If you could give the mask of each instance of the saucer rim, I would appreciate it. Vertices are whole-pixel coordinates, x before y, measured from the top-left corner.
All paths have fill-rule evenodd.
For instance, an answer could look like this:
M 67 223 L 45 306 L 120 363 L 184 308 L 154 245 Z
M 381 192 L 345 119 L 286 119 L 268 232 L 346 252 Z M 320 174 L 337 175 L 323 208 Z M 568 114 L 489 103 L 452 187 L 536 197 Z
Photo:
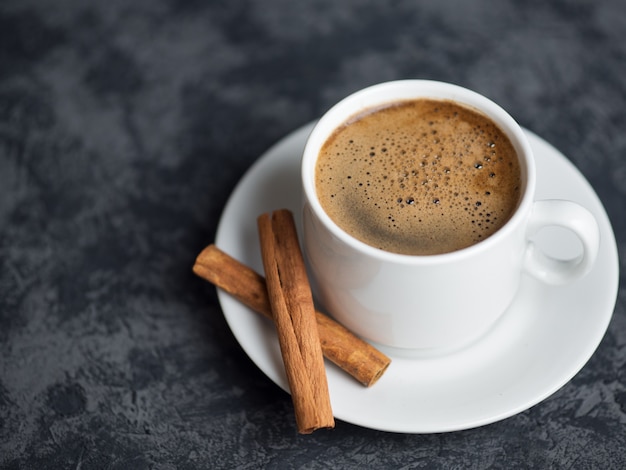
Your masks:
M 468 422 L 459 422 L 454 425 L 439 426 L 435 423 L 420 426 L 413 423 L 395 424 L 376 423 L 366 417 L 347 416 L 333 404 L 336 418 L 362 427 L 384 431 L 416 434 L 421 433 L 446 432 L 473 428 L 505 419 L 529 408 L 544 400 L 572 379 L 586 364 L 598 347 L 608 328 L 617 298 L 619 271 L 615 237 L 605 208 L 590 184 L 570 160 L 550 144 L 529 130 L 524 129 L 536 154 L 538 145 L 559 159 L 559 164 L 566 164 L 577 179 L 576 184 L 584 184 L 597 206 L 592 212 L 601 219 L 605 229 L 602 233 L 604 243 L 610 245 L 604 248 L 611 251 L 614 256 L 608 257 L 612 265 L 610 271 L 606 273 L 607 295 L 605 301 L 611 306 L 604 315 L 596 317 L 600 320 L 596 325 L 597 337 L 585 344 L 576 365 L 570 367 L 569 374 L 562 375 L 541 393 L 521 402 L 505 411 Z M 282 160 L 288 158 L 275 156 L 290 147 L 303 145 L 314 124 L 309 123 L 289 133 L 261 155 L 243 176 L 232 192 L 221 216 L 216 237 L 216 245 L 229 245 L 224 238 L 226 233 L 227 220 L 232 210 L 236 194 L 266 166 L 271 166 L 270 159 Z M 237 341 L 257 367 L 282 389 L 288 392 L 288 386 L 282 372 L 275 370 L 280 362 L 279 352 L 274 345 L 267 345 L 274 350 L 268 353 L 271 358 L 271 363 L 263 363 L 246 339 L 240 333 L 236 316 L 230 311 L 235 301 L 229 295 L 218 289 L 218 298 L 227 322 Z M 329 379 L 332 401 L 332 380 L 344 380 L 344 372 L 333 371 L 330 364 Z M 398 357 L 392 355 L 392 364 L 402 362 L 406 368 L 406 361 L 412 362 L 423 360 L 419 358 Z M 241 305 L 244 310 L 248 310 L 260 327 L 266 330 L 263 334 L 274 334 L 267 331 L 268 326 L 262 324 L 259 316 Z M 363 393 L 367 393 L 367 389 L 361 387 Z M 357 394 L 360 389 L 354 389 Z

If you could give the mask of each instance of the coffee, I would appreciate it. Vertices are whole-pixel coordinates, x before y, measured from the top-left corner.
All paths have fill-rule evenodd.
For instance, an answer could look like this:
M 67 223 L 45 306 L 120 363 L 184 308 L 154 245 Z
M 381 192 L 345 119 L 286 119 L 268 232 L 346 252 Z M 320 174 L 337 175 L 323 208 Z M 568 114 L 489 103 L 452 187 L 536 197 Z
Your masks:
M 521 172 L 517 154 L 506 134 L 490 119 L 477 111 L 451 101 L 423 99 L 396 102 L 362 112 L 341 125 L 322 146 L 316 165 L 316 189 L 319 200 L 325 211 L 338 226 L 354 237 L 370 245 L 390 252 L 415 255 L 428 255 L 452 252 L 473 245 L 490 236 L 505 224 L 515 211 L 521 194 Z

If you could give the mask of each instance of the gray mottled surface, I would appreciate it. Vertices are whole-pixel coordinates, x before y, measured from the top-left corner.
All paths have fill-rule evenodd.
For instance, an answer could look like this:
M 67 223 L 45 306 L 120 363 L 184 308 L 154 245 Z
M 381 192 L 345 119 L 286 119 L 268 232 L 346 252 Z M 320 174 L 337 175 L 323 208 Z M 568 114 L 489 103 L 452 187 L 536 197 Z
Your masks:
M 439 435 L 405 435 L 379 432 L 339 422 L 333 431 L 298 437 L 295 431 L 290 398 L 259 371 L 241 350 L 223 318 L 213 287 L 190 274 L 195 255 L 213 239 L 223 205 L 238 180 L 261 153 L 282 136 L 320 115 L 332 103 L 363 86 L 390 79 L 414 77 L 451 81 L 479 91 L 500 103 L 521 123 L 558 147 L 578 166 L 599 193 L 612 221 L 622 256 L 626 247 L 626 5 L 622 0 L 552 1 L 287 1 L 108 0 L 103 2 L 6 0 L 0 4 L 0 466 L 10 469 L 66 468 L 147 469 L 242 468 L 626 468 L 626 311 L 623 279 L 614 318 L 601 345 L 586 367 L 568 384 L 544 402 L 510 419 L 474 430 Z

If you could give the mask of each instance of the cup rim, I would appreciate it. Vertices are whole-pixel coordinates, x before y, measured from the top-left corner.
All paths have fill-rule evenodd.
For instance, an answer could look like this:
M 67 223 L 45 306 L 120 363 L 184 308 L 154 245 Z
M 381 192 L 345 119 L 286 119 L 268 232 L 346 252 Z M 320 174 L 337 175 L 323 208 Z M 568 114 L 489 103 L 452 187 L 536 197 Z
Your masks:
M 367 256 L 383 261 L 404 264 L 438 264 L 457 261 L 474 255 L 489 249 L 501 239 L 507 237 L 518 225 L 524 221 L 531 208 L 534 198 L 536 180 L 533 153 L 525 133 L 513 117 L 497 104 L 483 95 L 455 84 L 440 81 L 417 79 L 406 79 L 384 82 L 367 87 L 348 95 L 326 111 L 314 126 L 308 137 L 305 145 L 301 163 L 301 177 L 305 200 L 317 217 L 332 234 L 344 243 Z M 353 116 L 369 108 L 396 101 L 417 98 L 451 100 L 475 109 L 490 118 L 507 134 L 517 153 L 522 173 L 523 190 L 514 213 L 503 226 L 487 238 L 467 247 L 450 252 L 430 255 L 415 255 L 390 252 L 372 246 L 352 236 L 336 224 L 325 211 L 318 199 L 315 184 L 315 170 L 317 157 L 322 145 L 336 128 Z

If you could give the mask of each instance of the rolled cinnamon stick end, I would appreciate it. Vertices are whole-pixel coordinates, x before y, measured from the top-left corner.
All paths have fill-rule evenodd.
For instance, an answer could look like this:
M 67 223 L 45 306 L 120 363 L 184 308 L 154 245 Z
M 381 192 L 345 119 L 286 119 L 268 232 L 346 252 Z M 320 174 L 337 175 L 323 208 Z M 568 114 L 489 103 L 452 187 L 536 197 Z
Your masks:
M 295 225 L 291 212 L 287 210 L 278 210 L 271 214 L 263 214 L 257 220 L 268 295 L 276 328 L 285 370 L 291 393 L 298 431 L 303 434 L 308 434 L 318 429 L 335 427 L 326 375 L 311 291 L 298 241 Z
M 390 364 L 391 359 L 375 348 L 323 313 L 316 311 L 317 327 L 324 356 L 366 387 L 373 385 L 384 373 Z M 194 273 L 228 293 L 253 310 L 270 319 L 272 318 L 271 309 L 268 298 L 265 278 L 250 268 L 219 249 L 216 245 L 210 244 L 198 255 L 193 268 Z

